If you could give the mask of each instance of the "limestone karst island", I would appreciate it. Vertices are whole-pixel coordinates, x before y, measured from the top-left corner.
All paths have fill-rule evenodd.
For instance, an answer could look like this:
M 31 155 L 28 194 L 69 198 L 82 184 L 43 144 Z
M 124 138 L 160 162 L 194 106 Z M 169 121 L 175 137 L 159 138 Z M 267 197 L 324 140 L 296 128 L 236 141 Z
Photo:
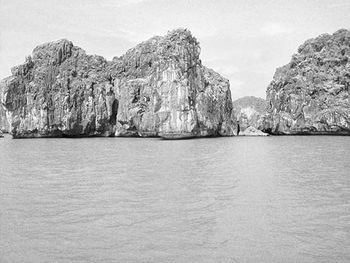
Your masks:
M 341 29 L 331 35 L 327 34 L 308 40 L 298 48 L 298 52 L 292 56 L 290 63 L 277 69 L 273 79 L 267 89 L 266 100 L 250 97 L 232 100 L 229 81 L 216 72 L 202 65 L 200 58 L 200 46 L 195 37 L 187 29 L 176 29 L 161 37 L 157 36 L 139 44 L 120 57 L 114 57 L 111 62 L 98 55 L 87 55 L 84 50 L 65 39 L 43 44 L 34 49 L 32 55 L 27 57 L 24 64 L 11 68 L 12 75 L 1 81 L 0 87 L 1 97 L 0 120 L 1 130 L 12 134 L 13 138 L 113 136 L 146 137 L 162 137 L 168 139 L 220 136 L 247 135 L 320 134 L 350 135 L 350 30 Z

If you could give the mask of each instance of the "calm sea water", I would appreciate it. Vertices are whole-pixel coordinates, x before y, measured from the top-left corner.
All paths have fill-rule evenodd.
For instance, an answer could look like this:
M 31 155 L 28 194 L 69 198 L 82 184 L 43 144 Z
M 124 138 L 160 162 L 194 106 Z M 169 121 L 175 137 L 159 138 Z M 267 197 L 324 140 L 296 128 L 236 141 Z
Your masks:
M 9 137 L 0 140 L 0 263 L 37 262 L 350 262 L 350 137 L 297 137 L 241 137 L 172 141 L 154 139 L 103 138 L 85 139 L 47 139 L 13 140 Z

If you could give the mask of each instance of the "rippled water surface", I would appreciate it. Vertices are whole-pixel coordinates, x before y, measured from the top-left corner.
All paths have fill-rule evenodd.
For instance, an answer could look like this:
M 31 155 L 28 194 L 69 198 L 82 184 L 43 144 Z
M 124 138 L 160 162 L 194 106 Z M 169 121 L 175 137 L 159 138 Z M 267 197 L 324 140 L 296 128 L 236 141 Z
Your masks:
M 246 138 L 242 137 L 170 141 L 155 139 L 104 138 L 82 139 L 47 139 L 13 140 L 8 136 L 0 140 L 0 262 L 195 262 L 350 262 L 350 137 L 295 137 Z

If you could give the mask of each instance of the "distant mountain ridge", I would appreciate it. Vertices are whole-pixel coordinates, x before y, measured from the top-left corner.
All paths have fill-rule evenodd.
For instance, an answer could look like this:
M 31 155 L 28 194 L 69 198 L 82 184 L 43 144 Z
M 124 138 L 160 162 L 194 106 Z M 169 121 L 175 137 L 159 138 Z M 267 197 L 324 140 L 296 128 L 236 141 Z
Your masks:
M 261 98 L 252 96 L 246 96 L 233 101 L 233 107 L 236 121 L 238 121 L 242 132 L 250 126 L 259 129 L 261 125 L 261 117 L 265 114 L 266 104 L 265 100 Z
M 262 113 L 265 111 L 266 105 L 266 100 L 262 98 L 253 96 L 244 96 L 233 101 L 234 108 L 235 107 L 242 107 L 240 108 L 252 107 L 260 113 Z

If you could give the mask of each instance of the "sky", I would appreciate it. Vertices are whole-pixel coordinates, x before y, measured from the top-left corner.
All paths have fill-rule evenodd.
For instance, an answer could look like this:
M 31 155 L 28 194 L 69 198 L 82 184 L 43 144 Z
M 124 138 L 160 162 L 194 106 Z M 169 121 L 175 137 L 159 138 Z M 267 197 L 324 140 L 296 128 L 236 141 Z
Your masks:
M 34 47 L 42 43 L 64 38 L 68 39 L 88 53 L 101 55 L 110 60 L 115 56 L 120 56 L 138 43 L 148 39 L 155 35 L 164 35 L 170 30 L 181 27 L 189 29 L 200 43 L 202 63 L 229 79 L 233 100 L 245 96 L 255 96 L 265 98 L 266 89 L 273 77 L 276 68 L 288 63 L 292 55 L 304 41 L 324 33 L 332 33 L 341 28 L 350 29 L 350 0 L 344 0 L 113 0 L 0 0 L 0 79 L 9 76 L 11 67 L 23 63 L 27 55 L 31 54 Z

